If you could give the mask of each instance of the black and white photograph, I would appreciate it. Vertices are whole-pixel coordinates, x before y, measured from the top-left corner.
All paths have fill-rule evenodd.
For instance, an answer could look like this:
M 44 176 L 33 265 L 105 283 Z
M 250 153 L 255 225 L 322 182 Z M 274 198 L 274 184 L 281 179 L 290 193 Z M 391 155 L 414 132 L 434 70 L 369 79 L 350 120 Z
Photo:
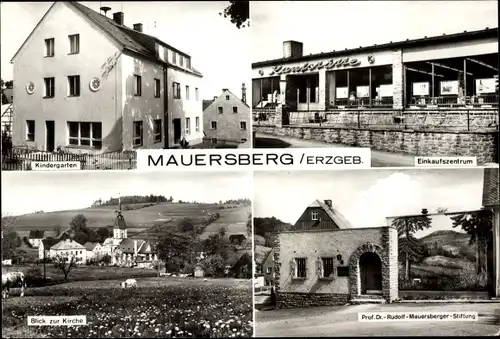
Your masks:
M 31 161 L 80 161 L 82 169 L 136 169 L 136 149 L 215 148 L 251 148 L 249 92 L 251 75 L 249 51 L 249 1 L 152 1 L 26 2 L 1 2 L 2 149 L 3 170 L 29 170 Z
M 478 166 L 498 162 L 499 97 L 498 92 L 498 1 L 256 1 L 251 3 L 252 35 L 252 127 L 255 148 L 369 147 L 372 151 L 372 167 L 397 167 L 414 166 L 414 156 L 445 156 L 477 157 Z
M 251 337 L 253 333 L 252 277 L 253 271 L 251 217 L 252 174 L 248 172 L 143 173 L 139 171 L 95 171 L 65 173 L 15 171 L 2 174 L 2 338 L 66 338 L 143 337 L 148 338 Z M 50 316 L 85 317 L 85 323 L 68 326 L 38 326 L 27 318 L 43 319 Z
M 499 169 L 491 167 L 468 169 L 380 169 L 349 171 L 254 172 L 254 212 L 255 274 L 254 279 L 255 329 L 257 337 L 380 336 L 482 336 L 500 335 L 500 236 Z M 364 312 L 387 312 L 393 314 L 450 312 L 457 314 L 477 312 L 475 321 L 449 321 L 438 319 L 360 322 L 359 315 Z

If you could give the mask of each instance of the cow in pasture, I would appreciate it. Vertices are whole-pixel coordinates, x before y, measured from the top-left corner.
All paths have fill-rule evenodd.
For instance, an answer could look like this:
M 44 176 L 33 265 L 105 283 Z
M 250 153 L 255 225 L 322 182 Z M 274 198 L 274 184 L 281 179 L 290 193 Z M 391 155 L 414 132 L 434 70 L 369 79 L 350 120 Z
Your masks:
M 121 287 L 124 288 L 137 287 L 137 283 L 136 279 L 127 279 L 127 280 L 121 283 Z
M 24 297 L 24 293 L 26 286 L 27 288 L 26 282 L 26 278 L 23 272 L 11 272 L 10 273 L 2 274 L 2 298 L 5 298 L 4 299 L 8 297 L 10 292 L 10 288 L 13 288 L 20 287 L 21 289 L 20 297 Z

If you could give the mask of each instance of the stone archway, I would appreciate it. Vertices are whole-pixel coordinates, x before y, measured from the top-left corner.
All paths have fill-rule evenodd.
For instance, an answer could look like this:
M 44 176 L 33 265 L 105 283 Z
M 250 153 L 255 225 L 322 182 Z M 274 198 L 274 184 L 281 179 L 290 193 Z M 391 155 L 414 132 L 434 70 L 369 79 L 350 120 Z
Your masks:
M 359 247 L 351 256 L 349 262 L 350 290 L 351 298 L 355 298 L 370 291 L 377 295 L 381 293 L 384 298 L 389 298 L 390 283 L 389 278 L 388 255 L 380 245 L 370 243 L 366 243 Z

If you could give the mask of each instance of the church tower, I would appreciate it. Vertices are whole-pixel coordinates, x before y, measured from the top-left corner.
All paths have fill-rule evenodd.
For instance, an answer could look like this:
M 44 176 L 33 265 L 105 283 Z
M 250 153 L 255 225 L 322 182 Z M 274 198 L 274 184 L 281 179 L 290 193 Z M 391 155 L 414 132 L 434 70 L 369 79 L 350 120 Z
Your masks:
M 116 211 L 117 215 L 113 228 L 113 238 L 119 240 L 127 239 L 127 225 L 125 220 L 122 214 L 121 203 L 121 197 L 119 197 L 119 207 L 118 211 Z

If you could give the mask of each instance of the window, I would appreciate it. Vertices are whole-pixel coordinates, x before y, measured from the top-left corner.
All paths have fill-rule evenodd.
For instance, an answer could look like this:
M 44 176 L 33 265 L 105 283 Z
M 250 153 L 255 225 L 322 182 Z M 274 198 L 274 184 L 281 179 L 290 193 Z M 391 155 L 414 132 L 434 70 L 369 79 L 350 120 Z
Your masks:
M 217 144 L 218 140 L 217 138 L 212 138 L 211 140 L 212 144 Z
M 143 122 L 141 121 L 134 121 L 133 124 L 133 145 L 134 147 L 138 147 L 143 145 Z
M 218 107 L 218 113 L 221 114 L 223 113 L 223 107 Z
M 137 75 L 134 75 L 134 95 L 137 96 L 141 96 L 142 94 L 142 80 L 141 76 Z
M 186 93 L 186 100 L 189 100 L 189 86 L 186 85 L 185 87 Z
M 174 82 L 173 85 L 173 95 L 175 99 L 180 99 L 181 97 L 180 83 Z
M 186 67 L 190 69 L 191 69 L 191 61 L 189 57 L 187 57 L 186 60 Z
M 199 92 L 198 88 L 195 88 L 195 100 L 198 101 L 199 101 Z
M 76 146 L 80 146 L 97 148 L 101 148 L 102 144 L 102 124 L 99 122 L 68 122 L 69 145 Z
M 176 62 L 177 57 L 177 53 L 173 51 L 172 54 L 172 60 L 175 65 L 177 61 Z
M 180 66 L 183 66 L 184 64 L 184 56 L 180 55 Z
M 198 132 L 199 132 L 199 125 L 200 121 L 199 117 L 196 117 L 195 120 L 195 131 Z
M 267 267 L 267 274 L 271 274 L 272 272 L 272 267 Z
M 160 119 L 155 119 L 153 123 L 153 130 L 154 142 L 161 142 L 162 140 L 162 120 Z
M 73 35 L 69 35 L 70 50 L 70 54 L 75 54 L 79 53 L 79 34 L 75 34 Z
M 323 270 L 323 277 L 328 278 L 333 276 L 334 266 L 334 259 L 331 257 L 327 257 L 325 258 L 321 258 Z
M 33 120 L 27 120 L 26 123 L 26 141 L 34 141 L 35 139 L 35 121 Z
M 349 277 L 349 267 L 347 266 L 340 266 L 342 267 L 337 267 L 337 273 L 338 277 Z
M 189 118 L 185 118 L 185 133 L 186 135 L 190 135 L 190 118 L 188 117 Z
M 226 95 L 226 100 L 230 100 L 230 96 L 228 95 Z
M 234 106 L 233 109 L 233 113 L 238 113 L 238 107 Z
M 243 143 L 247 142 L 247 139 L 246 138 L 242 138 L 241 141 L 241 143 Z
M 55 42 L 54 38 L 49 38 L 51 39 L 45 39 L 45 57 L 52 57 L 54 56 L 55 48 Z
M 318 220 L 319 218 L 319 213 L 316 211 L 312 212 L 311 213 L 311 220 Z
M 161 84 L 160 79 L 154 79 L 154 97 L 158 98 L 160 97 L 161 89 Z
M 80 96 L 80 76 L 68 76 L 68 96 Z
M 240 124 L 240 129 L 245 130 L 246 130 L 246 123 L 245 121 L 241 121 Z
M 296 260 L 295 258 L 296 266 L 296 277 L 299 278 L 305 278 L 306 276 L 306 258 L 297 258 Z
M 217 128 L 217 122 L 215 121 L 211 121 L 211 129 L 216 130 Z
M 55 78 L 51 77 L 53 78 L 44 78 L 44 98 L 53 98 L 55 94 L 54 95 L 55 89 Z

